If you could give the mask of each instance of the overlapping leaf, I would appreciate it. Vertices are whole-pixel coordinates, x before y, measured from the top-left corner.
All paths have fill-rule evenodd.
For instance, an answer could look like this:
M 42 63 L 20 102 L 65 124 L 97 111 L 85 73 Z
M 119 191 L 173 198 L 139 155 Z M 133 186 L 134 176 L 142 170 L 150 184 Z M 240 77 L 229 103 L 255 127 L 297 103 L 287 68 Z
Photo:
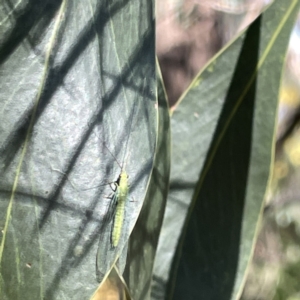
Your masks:
M 210 62 L 204 70 L 194 81 L 175 109 L 172 118 L 172 143 L 171 186 L 162 235 L 159 244 L 159 256 L 156 261 L 154 289 L 152 295 L 152 299 L 164 299 L 173 295 L 173 299 L 236 299 L 239 295 L 252 249 L 265 191 L 267 186 L 273 150 L 273 137 L 277 103 L 281 72 L 289 37 L 300 1 L 292 0 L 283 2 L 278 0 L 239 37 Z M 179 247 L 178 241 L 181 235 Z
M 159 236 L 162 224 L 169 187 L 170 163 L 170 121 L 168 105 L 160 73 L 158 71 L 157 80 L 158 112 L 159 116 L 158 123 L 158 137 L 154 165 L 152 174 L 144 204 L 135 227 L 130 238 L 129 253 L 127 268 L 124 276 L 131 292 L 132 299 L 150 299 L 150 294 L 151 282 L 155 256 L 157 248 Z

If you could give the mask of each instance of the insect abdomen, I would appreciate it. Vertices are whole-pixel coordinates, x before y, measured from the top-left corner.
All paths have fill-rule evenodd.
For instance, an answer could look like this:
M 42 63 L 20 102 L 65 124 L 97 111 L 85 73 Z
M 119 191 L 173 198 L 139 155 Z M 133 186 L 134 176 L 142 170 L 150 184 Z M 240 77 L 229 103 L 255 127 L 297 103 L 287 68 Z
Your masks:
M 114 224 L 111 238 L 112 240 L 112 246 L 116 248 L 119 242 L 122 230 L 125 212 L 125 203 L 128 193 L 128 189 L 127 174 L 123 171 L 120 176 L 120 181 L 116 191 L 117 195 L 117 203 L 114 220 Z

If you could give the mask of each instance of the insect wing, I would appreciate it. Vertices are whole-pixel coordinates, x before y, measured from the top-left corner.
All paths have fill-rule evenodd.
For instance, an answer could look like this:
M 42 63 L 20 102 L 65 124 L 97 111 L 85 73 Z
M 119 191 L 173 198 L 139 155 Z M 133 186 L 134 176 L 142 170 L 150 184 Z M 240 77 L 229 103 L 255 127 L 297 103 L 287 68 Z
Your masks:
M 105 219 L 105 223 L 107 223 L 111 222 L 114 218 L 115 213 L 117 204 L 118 202 L 118 187 L 116 184 L 116 188 L 113 192 L 108 198 L 111 199 L 107 212 Z
M 121 254 L 116 264 L 116 265 L 118 269 L 120 274 L 123 274 L 126 264 L 127 259 L 128 247 L 128 242 L 126 242 Z
M 113 222 L 116 208 L 118 200 L 118 187 L 116 184 L 116 188 L 113 192 L 108 198 L 110 198 L 111 199 L 104 222 L 106 224 L 105 228 L 106 229 L 101 232 L 97 253 L 96 262 L 96 273 L 97 279 L 100 283 L 102 281 L 105 275 L 109 270 L 111 266 L 110 266 L 109 262 L 110 261 L 105 259 L 106 253 L 109 253 L 111 250 L 111 231 L 113 227 Z

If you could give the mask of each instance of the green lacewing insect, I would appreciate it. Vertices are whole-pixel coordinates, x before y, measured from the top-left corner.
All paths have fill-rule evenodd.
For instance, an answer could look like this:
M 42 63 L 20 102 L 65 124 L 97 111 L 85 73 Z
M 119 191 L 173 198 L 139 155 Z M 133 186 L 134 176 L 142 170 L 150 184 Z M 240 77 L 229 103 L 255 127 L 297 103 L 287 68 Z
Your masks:
M 125 202 L 127 198 L 128 194 L 128 177 L 125 171 L 126 170 L 122 170 L 117 182 L 117 189 L 115 193 L 116 200 L 117 204 L 113 224 L 113 229 L 111 234 L 111 238 L 112 246 L 115 247 L 118 245 L 120 239 L 125 212 Z
M 112 190 L 112 194 L 109 198 L 111 199 L 110 206 L 108 210 L 106 222 L 110 222 L 110 234 L 109 239 L 107 233 L 103 235 L 99 242 L 96 263 L 96 273 L 98 281 L 100 282 L 108 272 L 115 257 L 116 252 L 111 250 L 118 248 L 118 250 L 122 250 L 120 255 L 116 262 L 117 266 L 122 273 L 126 265 L 127 249 L 127 241 L 124 245 L 120 243 L 122 237 L 126 235 L 128 228 L 128 222 L 125 215 L 126 207 L 129 197 L 129 187 L 128 176 L 125 167 L 127 159 L 127 147 L 129 143 L 130 135 L 129 135 L 124 147 L 125 151 L 123 156 L 122 165 L 121 165 L 116 157 L 108 147 L 104 144 L 103 144 L 110 154 L 115 160 L 121 169 L 118 177 L 116 181 L 109 183 Z M 130 133 L 133 122 L 133 116 L 137 105 L 135 105 L 128 119 L 130 123 L 129 125 Z M 123 247 L 123 249 L 119 249 L 119 245 Z
M 111 233 L 111 244 L 113 248 L 117 247 L 120 239 L 125 215 L 125 208 L 126 200 L 128 196 L 129 187 L 128 180 L 128 176 L 125 170 L 125 163 L 121 168 L 121 166 L 115 157 L 107 147 L 107 149 L 116 160 L 121 169 L 121 172 L 118 178 L 114 183 L 115 185 L 115 189 L 113 189 L 112 201 L 116 206 L 115 210 L 114 215 L 113 225 Z
M 118 245 L 120 241 L 124 228 L 125 222 L 125 211 L 126 201 L 128 197 L 129 189 L 128 176 L 125 170 L 125 162 L 122 166 L 113 154 L 106 145 L 104 145 L 115 160 L 121 169 L 121 171 L 116 181 L 109 183 L 111 188 L 113 192 L 111 196 L 107 197 L 107 198 L 111 199 L 110 206 L 107 213 L 106 222 L 112 221 L 109 240 L 110 240 L 110 249 L 106 243 L 107 239 L 104 235 L 104 240 L 100 239 L 99 244 L 97 255 L 96 264 L 96 271 L 97 279 L 100 283 L 106 274 L 110 267 L 110 260 L 107 261 L 107 256 L 111 249 L 115 249 Z M 127 242 L 117 262 L 120 270 L 124 270 L 126 264 L 127 250 Z
M 122 167 L 112 152 L 108 148 L 105 144 L 104 145 L 114 159 L 115 159 L 121 170 L 120 174 L 118 178 L 114 183 L 115 187 L 113 190 L 112 202 L 116 205 L 114 214 L 113 225 L 111 233 L 111 244 L 112 248 L 116 248 L 120 240 L 121 235 L 125 217 L 125 207 L 126 201 L 128 197 L 129 189 L 128 176 L 125 170 L 126 160 L 127 159 L 124 154 L 123 164 Z M 130 132 L 132 127 L 133 121 L 133 117 L 137 106 L 134 106 L 130 119 Z M 129 135 L 126 142 L 125 149 L 125 153 L 126 153 L 130 135 Z

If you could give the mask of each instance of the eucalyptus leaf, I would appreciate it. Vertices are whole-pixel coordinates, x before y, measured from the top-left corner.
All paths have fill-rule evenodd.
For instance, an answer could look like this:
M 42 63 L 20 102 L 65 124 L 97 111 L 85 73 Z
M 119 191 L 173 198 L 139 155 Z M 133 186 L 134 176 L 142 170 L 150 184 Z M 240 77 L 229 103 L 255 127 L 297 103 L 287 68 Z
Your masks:
M 1 275 L 0 280 L 0 299 L 89 299 L 98 285 L 96 278 L 96 252 L 105 258 L 106 268 L 110 269 L 128 241 L 129 235 L 141 209 L 152 170 L 157 132 L 156 125 L 157 121 L 155 83 L 154 29 L 152 2 L 131 0 L 89 1 L 46 1 L 31 0 L 23 2 L 2 1 L 0 13 L 1 18 L 0 51 L 0 79 L 3 86 L 1 90 L 0 161 L 1 170 L 0 189 L 0 226 L 3 233 L 0 248 Z M 111 247 L 110 235 L 111 225 L 108 221 L 111 188 L 107 183 L 116 181 L 121 170 L 119 165 L 126 167 L 130 185 L 129 196 L 136 199 L 136 204 L 126 202 L 126 212 L 120 240 L 116 248 Z M 100 239 L 105 236 L 105 245 Z
M 131 235 L 130 240 L 129 254 L 127 266 L 124 276 L 130 291 L 132 299 L 150 299 L 151 282 L 155 256 L 157 248 L 159 236 L 162 224 L 169 187 L 170 165 L 170 122 L 169 109 L 160 71 L 157 64 L 157 78 L 158 116 L 158 137 L 154 165 L 145 200 L 140 214 L 135 227 Z
M 209 62 L 202 72 L 198 75 L 173 111 L 171 120 L 172 142 L 171 185 L 155 268 L 155 277 L 152 294 L 152 299 L 238 299 L 242 289 L 248 263 L 251 257 L 264 197 L 267 186 L 274 148 L 274 133 L 277 102 L 282 68 L 290 34 L 299 6 L 299 1 L 293 0 L 283 2 L 277 0 L 243 33 Z

